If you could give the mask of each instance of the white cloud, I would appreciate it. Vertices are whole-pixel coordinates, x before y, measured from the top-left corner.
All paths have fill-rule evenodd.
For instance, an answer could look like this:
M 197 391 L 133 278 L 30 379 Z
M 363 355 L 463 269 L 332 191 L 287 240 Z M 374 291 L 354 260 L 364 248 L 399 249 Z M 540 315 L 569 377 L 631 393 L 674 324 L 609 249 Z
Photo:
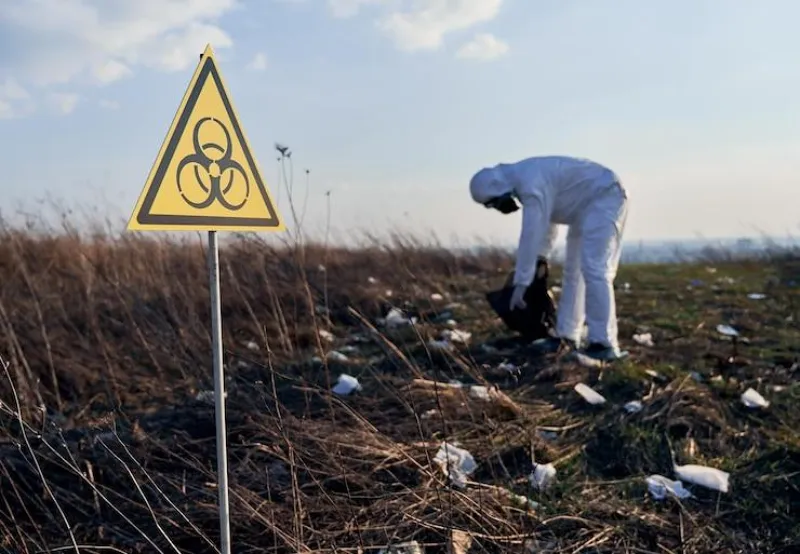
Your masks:
M 378 26 L 393 40 L 397 48 L 405 51 L 434 50 L 440 47 L 446 34 L 465 30 L 495 18 L 499 12 L 503 0 L 415 0 L 408 9 L 392 11 L 378 22 Z
M 165 71 L 183 70 L 193 66 L 207 43 L 211 43 L 215 50 L 232 47 L 232 38 L 216 24 L 220 17 L 238 6 L 237 0 L 4 0 L 0 4 L 0 31 L 5 43 L 0 55 L 0 72 L 11 76 L 24 85 L 43 87 L 59 84 L 89 84 L 100 86 L 120 80 L 143 68 Z M 7 103 L 7 99 L 0 97 L 0 101 Z
M 0 119 L 8 119 L 16 117 L 21 117 L 30 111 L 30 95 L 15 79 L 8 77 L 4 81 L 0 81 Z
M 79 96 L 74 93 L 51 93 L 48 99 L 51 106 L 55 111 L 61 115 L 67 115 L 73 112 L 75 109 L 79 100 Z
M 115 110 L 119 109 L 120 105 L 117 101 L 103 99 L 98 102 L 98 105 L 102 108 L 108 110 Z
M 360 12 L 361 8 L 370 5 L 385 3 L 385 0 L 327 0 L 328 7 L 332 14 L 337 18 L 349 18 L 355 16 Z
M 248 68 L 254 71 L 262 71 L 266 69 L 267 65 L 267 56 L 262 52 L 258 52 L 254 57 L 248 65 Z
M 489 33 L 478 33 L 471 40 L 460 47 L 455 55 L 459 58 L 463 59 L 481 61 L 488 61 L 501 56 L 508 52 L 509 48 L 508 44 Z

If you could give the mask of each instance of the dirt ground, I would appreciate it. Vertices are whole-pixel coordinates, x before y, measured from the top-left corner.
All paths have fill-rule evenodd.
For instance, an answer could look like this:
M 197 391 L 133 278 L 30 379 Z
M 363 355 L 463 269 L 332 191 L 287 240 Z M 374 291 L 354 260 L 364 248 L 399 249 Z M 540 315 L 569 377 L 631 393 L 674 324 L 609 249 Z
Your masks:
M 237 553 L 391 552 L 415 554 L 412 541 L 426 553 L 800 553 L 800 264 L 797 256 L 767 256 L 749 261 L 716 259 L 690 264 L 622 266 L 616 283 L 621 343 L 631 358 L 609 367 L 588 367 L 574 358 L 536 356 L 494 317 L 483 294 L 502 285 L 512 261 L 499 251 L 467 256 L 403 240 L 351 250 L 278 248 L 252 238 L 240 238 L 222 250 L 222 275 L 233 551 Z M 209 326 L 208 280 L 202 243 L 42 234 L 5 230 L 0 245 L 0 334 L 6 370 L 0 388 L 0 550 L 11 553 L 58 552 L 215 553 L 218 542 L 215 433 Z M 677 480 L 675 465 L 709 466 L 729 473 L 729 489 L 723 492 L 682 480 L 692 497 L 655 499 L 646 479 L 654 474 Z M 470 452 L 476 466 L 459 477 L 457 463 L 438 464 L 435 457 L 445 442 Z M 361 388 L 347 395 L 331 392 L 342 373 L 356 378 Z M 588 385 L 607 400 L 594 406 L 575 391 L 577 383 Z M 765 407 L 745 407 L 741 395 L 751 387 L 770 403 Z M 545 470 L 556 469 L 549 486 L 536 488 L 529 476 Z M 740 334 L 734 341 L 717 326 L 730 325 Z M 559 267 L 550 278 L 557 298 Z

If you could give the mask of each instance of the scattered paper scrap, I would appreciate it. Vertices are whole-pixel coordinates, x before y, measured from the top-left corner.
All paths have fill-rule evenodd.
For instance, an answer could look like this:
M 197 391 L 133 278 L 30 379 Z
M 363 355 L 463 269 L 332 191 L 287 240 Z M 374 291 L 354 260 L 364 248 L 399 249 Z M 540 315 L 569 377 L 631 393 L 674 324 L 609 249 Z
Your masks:
M 392 308 L 383 320 L 384 325 L 389 328 L 394 328 L 416 324 L 416 317 L 409 318 L 400 310 L 396 308 Z
M 434 459 L 454 486 L 461 488 L 466 486 L 467 477 L 473 473 L 477 467 L 474 457 L 466 450 L 444 442 L 441 446 Z
M 350 394 L 353 392 L 361 390 L 361 386 L 357 379 L 347 374 L 341 374 L 335 386 L 333 387 L 332 392 L 339 395 L 345 396 Z
M 430 297 L 432 301 L 441 301 L 443 300 L 443 296 L 441 294 L 437 293 L 433 293 Z
M 580 395 L 588 402 L 593 405 L 598 405 L 603 404 L 607 401 L 605 398 L 590 387 L 582 383 L 575 384 L 574 390 Z
M 249 341 L 247 344 L 247 348 L 252 351 L 256 351 L 259 350 L 259 347 L 257 343 L 253 341 Z
M 749 295 L 748 293 L 748 298 L 754 300 L 761 300 L 766 298 L 766 295 L 761 293 L 750 293 Z
M 677 477 L 681 480 L 721 492 L 727 493 L 729 489 L 729 473 L 713 468 L 705 466 L 693 464 L 681 465 L 675 465 L 674 470 Z
M 673 481 L 661 475 L 655 474 L 646 478 L 648 489 L 653 498 L 657 500 L 664 500 L 668 493 L 680 499 L 685 499 L 692 496 L 691 492 L 685 489 L 681 481 Z
M 744 405 L 749 408 L 765 408 L 769 406 L 769 403 L 762 395 L 752 388 L 748 388 L 741 396 L 741 400 Z
M 643 333 L 641 334 L 634 334 L 633 339 L 636 343 L 643 346 L 652 347 L 654 346 L 654 344 L 651 333 Z
M 485 386 L 481 385 L 474 385 L 470 387 L 469 392 L 470 396 L 483 400 L 491 400 L 493 390 Z
M 334 336 L 330 331 L 324 330 L 320 330 L 318 334 L 319 334 L 320 339 L 327 342 L 333 342 L 335 337 Z
M 531 485 L 538 490 L 545 490 L 554 482 L 557 474 L 556 469 L 552 463 L 546 464 L 535 464 L 533 470 L 530 475 L 529 478 Z

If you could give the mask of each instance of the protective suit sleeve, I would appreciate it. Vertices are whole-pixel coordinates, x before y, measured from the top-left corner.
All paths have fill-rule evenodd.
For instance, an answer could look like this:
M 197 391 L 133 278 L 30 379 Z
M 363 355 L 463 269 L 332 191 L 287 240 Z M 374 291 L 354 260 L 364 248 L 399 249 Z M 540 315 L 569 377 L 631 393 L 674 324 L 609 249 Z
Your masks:
M 558 224 L 550 224 L 542 249 L 538 256 L 547 259 L 549 259 L 553 252 L 558 233 Z
M 523 203 L 522 216 L 522 225 L 517 252 L 513 285 L 527 286 L 531 284 L 535 275 L 537 259 L 554 240 L 556 226 L 550 223 L 550 211 L 539 196 L 530 195 Z

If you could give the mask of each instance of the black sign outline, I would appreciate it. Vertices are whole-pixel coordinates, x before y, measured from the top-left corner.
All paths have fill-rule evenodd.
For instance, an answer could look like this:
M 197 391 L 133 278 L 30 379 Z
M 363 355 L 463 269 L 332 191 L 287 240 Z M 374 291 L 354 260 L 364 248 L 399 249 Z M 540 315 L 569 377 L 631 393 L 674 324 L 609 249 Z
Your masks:
M 148 185 L 147 193 L 136 216 L 137 223 L 142 226 L 153 225 L 195 226 L 242 227 L 276 228 L 281 226 L 281 222 L 271 201 L 232 106 L 213 59 L 209 56 L 204 63 L 182 111 L 152 180 Z M 269 218 L 195 215 L 168 215 L 151 213 L 154 202 L 162 185 L 168 169 L 175 156 L 177 146 L 183 136 L 198 99 L 209 77 L 213 79 L 234 132 L 255 181 L 255 186 L 269 214 Z M 253 202 L 254 198 L 249 198 L 247 202 Z

